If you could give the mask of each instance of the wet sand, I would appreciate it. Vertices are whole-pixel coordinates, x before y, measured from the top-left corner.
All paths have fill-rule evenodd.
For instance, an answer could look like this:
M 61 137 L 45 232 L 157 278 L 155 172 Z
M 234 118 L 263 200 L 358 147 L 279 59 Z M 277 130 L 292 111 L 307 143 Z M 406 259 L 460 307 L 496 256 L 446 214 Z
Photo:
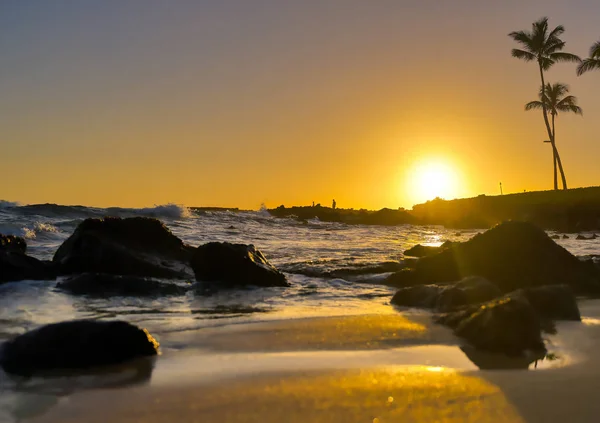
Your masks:
M 166 344 L 189 343 L 193 346 L 183 350 L 167 349 L 157 361 L 153 374 L 147 383 L 116 389 L 81 390 L 40 408 L 37 415 L 25 421 L 40 422 L 341 422 L 597 422 L 600 415 L 600 402 L 596 399 L 600 383 L 600 359 L 595 358 L 596 347 L 600 344 L 600 324 L 597 303 L 582 307 L 582 314 L 590 316 L 581 323 L 558 323 L 558 334 L 549 338 L 549 349 L 557 351 L 558 360 L 539 362 L 537 371 L 516 370 L 480 371 L 468 356 L 485 363 L 494 361 L 493 357 L 469 356 L 458 347 L 459 341 L 446 329 L 432 324 L 427 316 L 376 315 L 303 319 L 233 326 L 225 329 L 180 334 L 164 340 Z M 512 367 L 534 367 L 525 361 Z

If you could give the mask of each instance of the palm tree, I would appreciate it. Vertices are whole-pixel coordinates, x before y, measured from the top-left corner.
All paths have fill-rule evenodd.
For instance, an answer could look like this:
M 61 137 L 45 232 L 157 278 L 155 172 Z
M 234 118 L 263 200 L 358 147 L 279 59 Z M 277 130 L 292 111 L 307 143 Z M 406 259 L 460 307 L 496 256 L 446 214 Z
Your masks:
M 596 69 L 600 70 L 600 41 L 593 45 L 590 49 L 590 57 L 583 60 L 581 64 L 577 67 L 577 75 L 580 76 L 587 71 Z
M 560 25 L 550 31 L 548 28 L 548 18 L 544 17 L 533 23 L 531 31 L 520 31 L 512 32 L 508 35 L 519 43 L 523 49 L 512 49 L 512 56 L 525 61 L 537 61 L 541 80 L 542 93 L 543 95 L 546 87 L 544 75 L 544 71 L 549 70 L 551 66 L 558 62 L 581 62 L 580 58 L 573 54 L 562 52 L 565 44 L 560 38 L 564 31 L 564 27 Z M 546 104 L 542 102 L 543 117 L 551 145 L 552 145 L 554 157 L 557 163 L 561 174 L 563 189 L 567 189 L 567 185 L 562 163 L 554 142 L 554 138 L 549 119 Z M 555 182 L 554 190 L 558 189 L 558 184 Z
M 569 91 L 568 85 L 560 83 L 556 83 L 552 84 L 548 83 L 545 87 L 540 88 L 539 96 L 540 100 L 530 102 L 525 105 L 525 111 L 536 109 L 546 109 L 551 114 L 551 123 L 552 137 L 555 143 L 556 141 L 555 119 L 559 112 L 572 112 L 576 114 L 582 115 L 583 111 L 577 104 L 577 97 L 570 95 L 566 95 Z M 554 184 L 556 188 L 557 184 L 557 156 L 553 154 L 554 178 Z

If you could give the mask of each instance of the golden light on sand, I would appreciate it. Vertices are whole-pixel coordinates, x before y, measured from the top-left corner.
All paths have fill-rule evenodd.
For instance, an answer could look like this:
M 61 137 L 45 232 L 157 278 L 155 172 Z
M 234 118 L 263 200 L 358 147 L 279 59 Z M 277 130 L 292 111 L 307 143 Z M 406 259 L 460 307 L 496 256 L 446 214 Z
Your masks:
M 457 169 L 448 162 L 441 160 L 424 160 L 417 163 L 413 168 L 408 171 L 406 179 L 406 190 L 414 203 L 420 203 L 437 198 L 452 199 L 457 197 L 459 193 L 459 178 Z

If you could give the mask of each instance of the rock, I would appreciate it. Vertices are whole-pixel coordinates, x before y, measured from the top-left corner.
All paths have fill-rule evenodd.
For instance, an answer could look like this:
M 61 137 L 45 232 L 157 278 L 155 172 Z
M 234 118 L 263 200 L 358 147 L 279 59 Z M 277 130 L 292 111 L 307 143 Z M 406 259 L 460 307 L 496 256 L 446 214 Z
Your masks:
M 556 320 L 566 320 L 581 321 L 580 313 L 575 296 L 571 288 L 567 285 L 553 285 L 551 286 L 545 286 L 526 288 L 522 290 L 523 295 L 529 302 L 540 316 L 547 319 Z
M 565 234 L 565 235 L 562 236 L 562 239 L 569 239 L 569 236 Z
M 526 351 L 545 352 L 545 347 L 541 335 L 542 328 L 540 319 L 532 305 L 523 297 L 519 295 L 513 296 L 509 295 L 491 301 L 479 306 L 471 306 L 459 311 L 449 313 L 439 317 L 438 322 L 453 328 L 456 335 L 468 341 L 471 345 L 480 350 L 498 353 L 502 353 L 512 356 L 522 355 Z
M 38 280 L 55 279 L 56 275 L 53 265 L 39 260 L 25 254 L 26 250 L 26 243 L 23 238 L 12 236 L 5 236 L 0 234 L 0 283 L 10 282 L 24 280 Z
M 443 312 L 452 310 L 462 306 L 482 303 L 498 297 L 503 294 L 498 287 L 487 279 L 475 276 L 471 276 L 465 278 L 458 282 L 447 287 L 440 294 L 435 305 L 437 310 Z
M 27 246 L 25 240 L 21 237 L 10 235 L 4 235 L 0 234 L 0 251 L 7 252 L 15 252 L 25 254 Z
M 496 284 L 504 294 L 520 288 L 534 286 L 567 284 L 577 293 L 600 294 L 600 272 L 592 266 L 585 264 L 549 238 L 545 232 L 529 223 L 511 221 L 503 223 L 468 241 L 456 244 L 436 254 L 419 259 L 412 269 L 406 269 L 391 275 L 384 282 L 389 285 L 401 287 L 457 281 L 466 276 L 481 276 Z
M 61 276 L 86 272 L 149 277 L 186 279 L 192 277 L 189 261 L 193 248 L 185 245 L 158 220 L 151 218 L 137 217 L 123 219 L 119 218 L 107 217 L 103 219 L 87 219 L 79 225 L 75 231 L 59 248 L 52 259 L 58 265 Z
M 432 246 L 426 246 L 419 244 L 416 245 L 407 250 L 404 251 L 404 256 L 421 258 L 427 256 L 432 255 L 441 251 L 455 244 L 454 242 L 450 241 L 445 241 L 442 245 L 438 247 Z
M 560 239 L 561 237 L 559 235 L 555 234 L 555 235 L 550 236 L 551 239 L 556 240 Z
M 446 287 L 439 285 L 420 285 L 411 287 L 403 288 L 397 291 L 391 300 L 391 303 L 398 306 L 425 308 L 435 308 L 439 296 Z
M 213 242 L 198 246 L 192 257 L 191 263 L 197 281 L 214 282 L 219 282 L 218 287 L 231 287 L 249 285 L 268 287 L 285 287 L 289 286 L 285 276 L 267 261 L 263 254 L 252 245 Z
M 91 273 L 86 273 L 71 277 L 57 284 L 57 288 L 64 290 L 74 295 L 103 296 L 151 296 L 182 295 L 189 291 L 184 287 L 171 283 L 158 281 L 151 278 L 144 277 Z
M 585 235 L 579 234 L 578 234 L 576 238 L 576 240 L 593 240 L 598 238 L 599 237 L 595 234 L 591 235 L 593 236 L 586 237 Z
M 498 287 L 484 278 L 474 277 L 468 277 L 456 283 L 444 285 L 422 285 L 404 288 L 400 289 L 394 296 L 391 301 L 392 304 L 402 306 L 426 308 L 430 308 L 443 312 L 452 310 L 466 305 L 477 304 L 490 300 L 502 295 Z
M 47 325 L 19 336 L 5 343 L 0 358 L 0 364 L 7 373 L 29 376 L 53 370 L 80 369 L 121 363 L 138 357 L 153 356 L 157 354 L 158 342 L 145 330 L 122 321 L 75 320 Z

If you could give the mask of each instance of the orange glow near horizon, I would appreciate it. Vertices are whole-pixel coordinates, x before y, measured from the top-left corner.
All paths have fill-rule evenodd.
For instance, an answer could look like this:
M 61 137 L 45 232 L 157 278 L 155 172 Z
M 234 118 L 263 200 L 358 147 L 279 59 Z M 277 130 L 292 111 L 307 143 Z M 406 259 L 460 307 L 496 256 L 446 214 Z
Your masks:
M 516 46 L 507 33 L 527 28 L 543 14 L 551 17 L 551 25 L 564 25 L 568 52 L 585 56 L 596 39 L 600 1 L 576 9 L 566 3 L 534 1 L 523 10 L 522 1 L 478 2 L 471 0 L 407 2 L 368 2 L 357 0 L 330 2 L 264 2 L 178 2 L 177 7 L 158 0 L 140 9 L 138 2 L 101 2 L 92 8 L 87 2 L 41 2 L 35 9 L 23 2 L 7 2 L 0 19 L 4 31 L 0 128 L 4 178 L 0 178 L 0 200 L 92 206 L 150 207 L 156 204 L 233 207 L 257 210 L 263 202 L 267 207 L 337 203 L 338 208 L 408 208 L 437 196 L 449 198 L 500 194 L 499 182 L 506 193 L 552 189 L 553 157 L 541 113 L 524 112 L 524 103 L 537 99 L 540 81 L 535 65 L 511 58 L 510 50 Z M 600 72 L 576 77 L 574 64 L 560 63 L 548 70 L 547 81 L 568 83 L 584 110 L 584 117 L 562 113 L 558 120 L 558 148 L 570 188 L 599 184 L 597 120 L 600 116 Z

